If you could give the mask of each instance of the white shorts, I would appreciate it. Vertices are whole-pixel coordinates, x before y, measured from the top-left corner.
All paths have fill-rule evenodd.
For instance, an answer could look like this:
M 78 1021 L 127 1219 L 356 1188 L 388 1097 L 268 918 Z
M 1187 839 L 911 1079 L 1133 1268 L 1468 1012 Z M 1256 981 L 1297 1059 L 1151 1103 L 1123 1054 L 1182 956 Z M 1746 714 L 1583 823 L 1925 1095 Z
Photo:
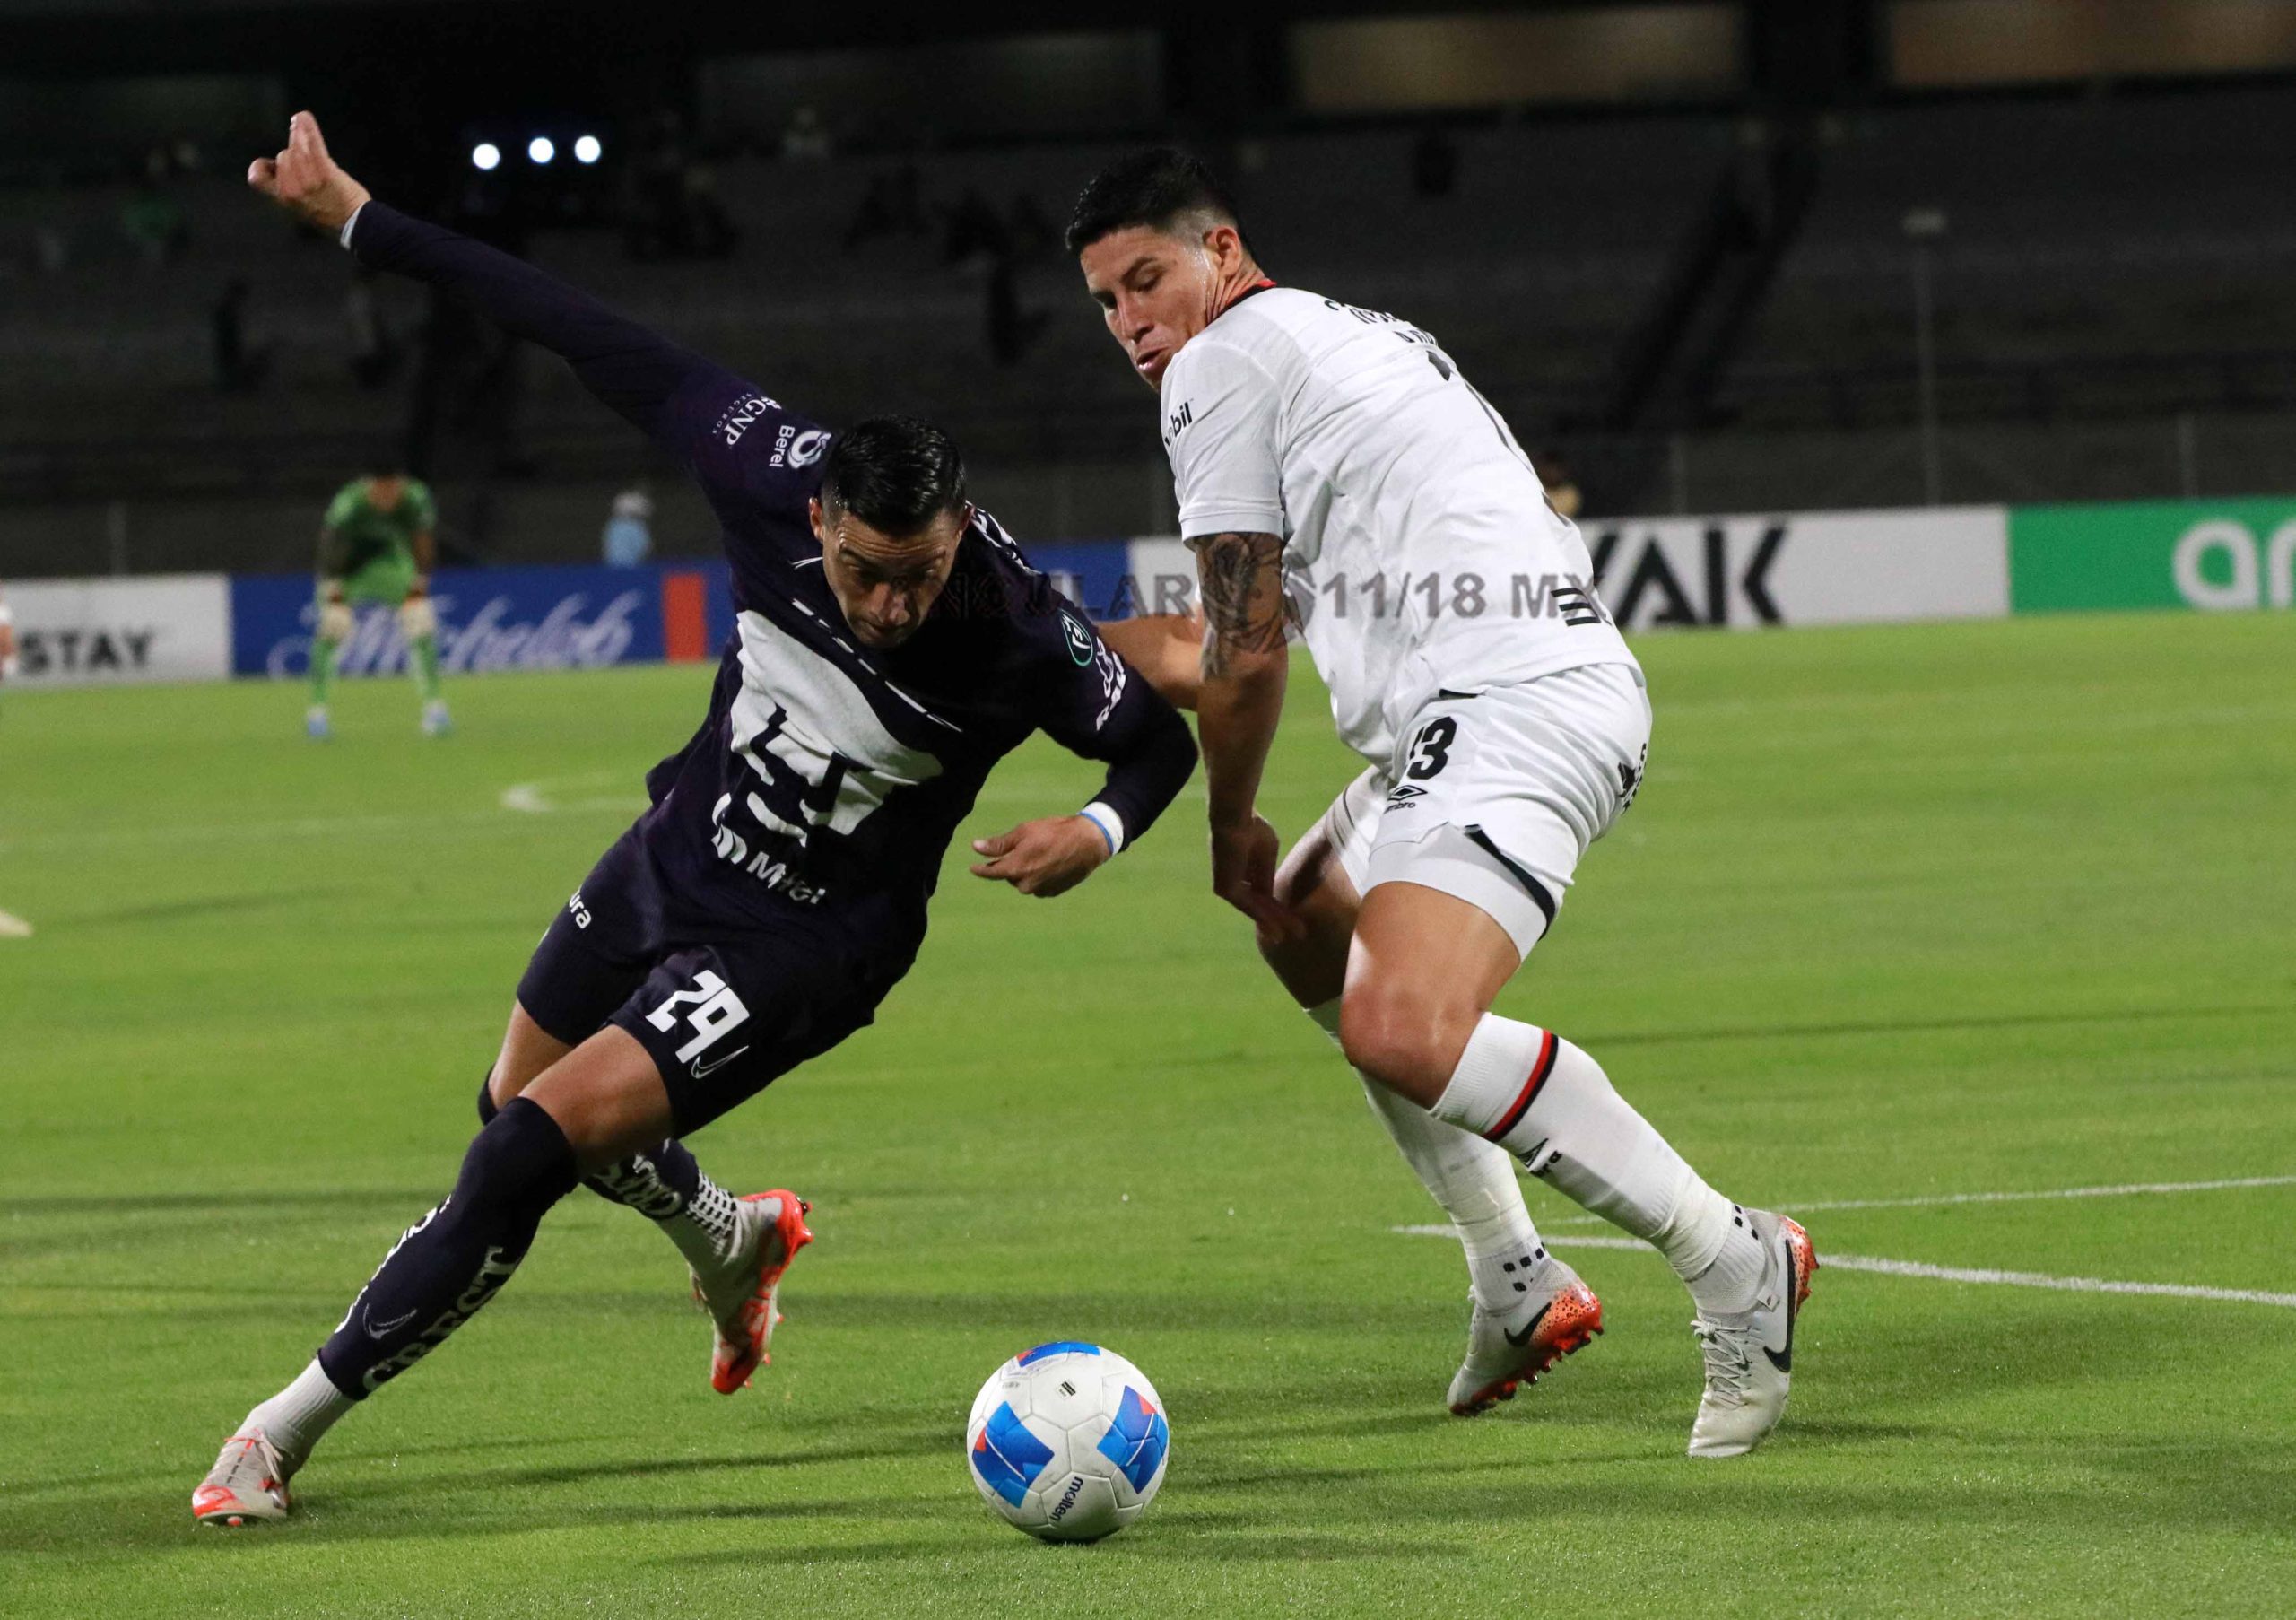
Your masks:
M 1472 693 L 1444 691 L 1423 705 L 1397 733 L 1403 739 L 1387 766 L 1367 769 L 1326 811 L 1322 825 L 1359 895 L 1385 882 L 1411 882 L 1466 900 L 1501 924 L 1524 956 L 1552 925 L 1580 858 L 1633 802 L 1646 768 L 1652 717 L 1641 673 L 1632 665 L 1603 663 Z

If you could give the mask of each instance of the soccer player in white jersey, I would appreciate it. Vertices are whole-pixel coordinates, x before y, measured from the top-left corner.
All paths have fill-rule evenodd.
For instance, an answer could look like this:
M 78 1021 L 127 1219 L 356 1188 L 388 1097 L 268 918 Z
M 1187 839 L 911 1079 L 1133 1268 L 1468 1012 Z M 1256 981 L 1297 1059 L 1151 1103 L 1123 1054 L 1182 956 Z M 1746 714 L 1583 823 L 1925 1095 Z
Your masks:
M 1257 264 L 1230 199 L 1194 159 L 1157 149 L 1115 162 L 1082 192 L 1067 243 L 1135 373 L 1158 393 L 1184 537 L 1196 554 L 1205 619 L 1197 671 L 1172 653 L 1182 626 L 1170 619 L 1113 627 L 1126 658 L 1196 707 L 1209 792 L 1213 889 L 1253 919 L 1262 953 L 1296 1000 L 1337 1041 L 1406 1158 L 1458 1227 L 1469 1261 L 1474 1303 L 1468 1356 L 1448 1395 L 1463 1416 L 1511 1395 L 1600 1328 L 1600 1302 L 1535 1233 L 1511 1162 L 1661 1252 L 1691 1290 L 1707 1376 L 1688 1450 L 1696 1458 L 1750 1451 L 1780 1419 L 1788 1392 L 1794 1322 L 1817 1259 L 1799 1224 L 1723 1198 L 1621 1096 L 1596 1058 L 1552 1031 L 1492 1014 L 1492 999 L 1552 924 L 1579 858 L 1632 803 L 1646 763 L 1651 717 L 1642 672 L 1596 595 L 1590 556 L 1573 524 L 1554 511 L 1513 435 L 1431 335 L 1400 318 L 1274 283 Z M 1279 864 L 1279 839 L 1254 804 L 1285 692 L 1288 625 L 1297 629 L 1329 690 L 1337 728 L 1369 766 Z

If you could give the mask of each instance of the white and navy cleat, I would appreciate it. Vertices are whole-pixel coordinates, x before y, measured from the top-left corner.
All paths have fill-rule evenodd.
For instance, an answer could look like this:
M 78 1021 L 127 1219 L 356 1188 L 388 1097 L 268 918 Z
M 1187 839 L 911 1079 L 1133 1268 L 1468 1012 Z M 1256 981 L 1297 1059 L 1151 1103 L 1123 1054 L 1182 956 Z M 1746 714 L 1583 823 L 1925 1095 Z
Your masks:
M 1790 1386 L 1796 1323 L 1819 1263 L 1810 1239 L 1797 1222 L 1766 1211 L 1744 1210 L 1743 1215 L 1765 1247 L 1765 1269 L 1752 1306 L 1744 1311 L 1697 1315 L 1692 1329 L 1702 1345 L 1706 1383 L 1687 1450 L 1692 1458 L 1730 1459 L 1752 1451 L 1782 1419 Z

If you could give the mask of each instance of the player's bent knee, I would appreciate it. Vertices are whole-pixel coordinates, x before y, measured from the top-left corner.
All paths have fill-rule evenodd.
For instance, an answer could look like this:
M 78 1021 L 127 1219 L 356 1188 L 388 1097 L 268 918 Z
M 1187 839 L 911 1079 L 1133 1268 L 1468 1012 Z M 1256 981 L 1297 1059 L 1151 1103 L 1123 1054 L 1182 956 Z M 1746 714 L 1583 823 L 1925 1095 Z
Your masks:
M 565 1133 L 547 1111 L 515 1098 L 473 1138 L 458 1177 L 453 1198 L 466 1208 L 544 1208 L 571 1190 L 577 1180 L 574 1152 Z
M 355 625 L 353 611 L 346 602 L 328 601 L 320 607 L 317 624 L 317 639 L 324 642 L 339 643 L 348 639 Z
M 1435 1004 L 1398 986 L 1375 980 L 1350 985 L 1342 1000 L 1339 1038 L 1347 1060 L 1362 1073 L 1420 1105 L 1431 1107 L 1441 1097 L 1478 1014 Z
M 667 1090 L 650 1054 L 627 1032 L 610 1024 L 550 1067 L 521 1093 L 521 1099 L 542 1108 L 557 1123 L 586 1174 L 675 1133 Z

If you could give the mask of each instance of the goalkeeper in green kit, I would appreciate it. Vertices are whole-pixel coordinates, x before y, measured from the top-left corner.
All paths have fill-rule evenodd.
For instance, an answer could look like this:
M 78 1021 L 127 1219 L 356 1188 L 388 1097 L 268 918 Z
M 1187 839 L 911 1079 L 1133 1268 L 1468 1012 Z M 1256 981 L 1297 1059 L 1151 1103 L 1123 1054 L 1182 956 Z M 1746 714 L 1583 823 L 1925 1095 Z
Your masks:
M 352 481 L 330 502 L 320 533 L 317 563 L 317 623 L 309 663 L 313 695 L 306 728 L 314 740 L 331 736 L 327 701 L 338 651 L 355 628 L 354 607 L 376 602 L 396 607 L 412 672 L 422 697 L 421 727 L 427 736 L 444 736 L 451 723 L 440 690 L 436 614 L 429 597 L 428 581 L 434 562 L 435 501 L 425 483 L 394 472 Z

